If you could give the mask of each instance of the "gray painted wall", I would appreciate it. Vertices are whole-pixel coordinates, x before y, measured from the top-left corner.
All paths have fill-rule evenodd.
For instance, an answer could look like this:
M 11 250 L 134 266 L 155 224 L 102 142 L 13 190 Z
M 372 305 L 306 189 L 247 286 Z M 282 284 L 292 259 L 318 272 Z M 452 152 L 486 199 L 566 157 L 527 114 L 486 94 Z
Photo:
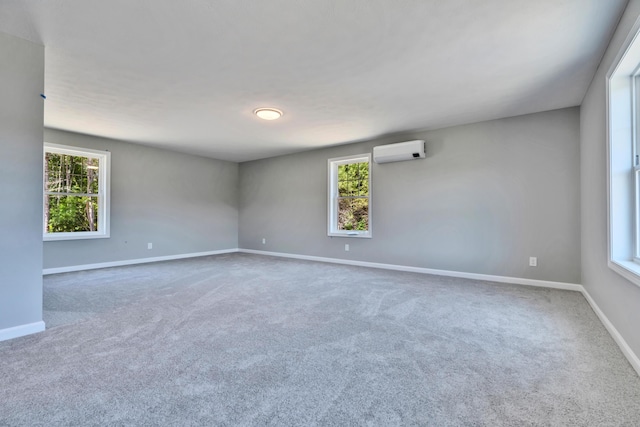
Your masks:
M 240 244 L 242 248 L 496 275 L 574 283 L 580 282 L 579 117 L 578 107 L 406 135 L 244 163 L 240 164 Z M 427 159 L 372 166 L 372 239 L 327 237 L 327 158 L 372 152 L 372 146 L 416 138 L 427 140 Z M 539 267 L 528 267 L 528 256 L 538 256 Z M 350 252 L 344 252 L 344 243 L 350 244 Z
M 605 107 L 606 103 L 605 84 L 606 74 L 635 21 L 640 15 L 640 1 L 632 0 L 622 18 L 582 104 L 580 125 L 581 133 L 581 185 L 582 243 L 581 247 L 582 265 L 582 284 L 616 328 L 622 335 L 636 355 L 640 356 L 640 288 L 620 276 L 607 267 L 607 242 L 606 139 Z
M 42 161 L 43 101 L 40 97 L 44 86 L 44 47 L 0 33 L 0 153 L 2 164 L 0 171 L 0 237 L 0 330 L 42 321 L 42 238 L 41 234 L 42 212 Z
M 45 129 L 45 142 L 111 151 L 111 237 L 107 239 L 49 241 L 44 243 L 44 268 L 50 268 L 220 250 L 238 248 L 238 164 L 85 135 Z M 153 250 L 146 249 L 149 242 L 153 243 Z

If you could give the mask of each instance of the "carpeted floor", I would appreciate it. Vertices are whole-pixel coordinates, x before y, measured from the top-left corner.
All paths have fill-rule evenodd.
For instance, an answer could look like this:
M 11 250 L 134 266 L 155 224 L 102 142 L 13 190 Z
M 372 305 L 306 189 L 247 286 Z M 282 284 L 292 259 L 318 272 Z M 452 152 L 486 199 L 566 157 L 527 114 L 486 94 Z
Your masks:
M 48 276 L 44 279 L 46 332 L 0 343 L 0 426 L 112 425 L 333 426 L 453 425 L 478 426 L 640 426 L 640 380 L 580 293 L 241 254 L 229 255 Z

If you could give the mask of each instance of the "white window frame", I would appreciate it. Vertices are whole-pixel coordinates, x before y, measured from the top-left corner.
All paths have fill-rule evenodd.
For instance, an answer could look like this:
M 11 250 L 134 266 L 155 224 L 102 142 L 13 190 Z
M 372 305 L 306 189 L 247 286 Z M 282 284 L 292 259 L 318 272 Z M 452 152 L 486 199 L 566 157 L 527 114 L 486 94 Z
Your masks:
M 50 143 L 45 142 L 43 153 L 43 169 L 46 161 L 46 153 L 50 152 L 52 153 L 86 157 L 97 158 L 99 162 L 98 175 L 98 216 L 97 231 L 61 232 L 51 233 L 47 232 L 47 225 L 45 222 L 46 212 L 44 211 L 46 204 L 43 202 L 43 241 L 50 241 L 86 239 L 105 238 L 110 238 L 110 163 L 111 153 L 107 151 L 89 149 Z M 46 184 L 43 176 L 43 200 L 47 197 Z
M 640 18 L 635 24 L 608 72 L 606 78 L 607 144 L 608 264 L 609 268 L 640 287 L 640 165 L 638 161 L 640 138 L 640 38 L 638 34 L 640 27 Z
M 328 236 L 335 237 L 364 238 L 372 238 L 372 189 L 371 182 L 372 174 L 371 168 L 372 162 L 370 153 L 328 159 Z M 338 166 L 354 163 L 368 162 L 369 168 L 369 174 L 368 179 L 369 183 L 368 208 L 368 230 L 364 231 L 356 230 L 339 230 L 338 227 Z

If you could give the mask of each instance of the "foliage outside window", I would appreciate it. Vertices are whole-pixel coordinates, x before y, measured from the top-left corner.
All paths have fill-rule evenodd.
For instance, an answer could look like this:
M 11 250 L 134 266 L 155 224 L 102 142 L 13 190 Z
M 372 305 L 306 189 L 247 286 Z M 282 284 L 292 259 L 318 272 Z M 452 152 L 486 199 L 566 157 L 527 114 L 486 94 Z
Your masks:
M 110 152 L 94 150 L 45 143 L 44 150 L 44 202 L 43 233 L 45 240 L 59 240 L 109 237 L 109 168 Z
M 359 155 L 329 160 L 329 218 L 328 235 L 336 236 L 371 237 L 371 225 L 370 168 L 371 158 L 370 154 Z

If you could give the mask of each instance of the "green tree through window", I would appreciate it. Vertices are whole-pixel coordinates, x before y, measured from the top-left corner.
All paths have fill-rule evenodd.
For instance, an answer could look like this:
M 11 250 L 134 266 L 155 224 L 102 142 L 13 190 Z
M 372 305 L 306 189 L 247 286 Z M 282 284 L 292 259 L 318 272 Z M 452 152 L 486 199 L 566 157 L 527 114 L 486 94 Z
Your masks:
M 370 168 L 371 164 L 371 155 L 367 153 L 358 155 L 331 159 L 327 160 L 329 168 L 328 232 L 329 236 L 360 237 L 371 238 L 371 196 L 370 192 L 371 178 Z
M 44 233 L 45 239 L 53 239 L 103 237 L 108 237 L 108 193 L 106 184 L 108 180 L 108 166 L 109 152 L 104 152 L 50 144 L 45 144 L 44 163 Z
M 48 152 L 45 157 L 46 196 L 45 201 L 45 221 L 48 232 L 63 232 L 96 231 L 98 226 L 99 160 L 95 158 L 83 157 Z
M 363 162 L 340 165 L 338 167 L 338 230 L 353 230 L 366 231 L 369 227 L 369 166 L 368 162 Z

